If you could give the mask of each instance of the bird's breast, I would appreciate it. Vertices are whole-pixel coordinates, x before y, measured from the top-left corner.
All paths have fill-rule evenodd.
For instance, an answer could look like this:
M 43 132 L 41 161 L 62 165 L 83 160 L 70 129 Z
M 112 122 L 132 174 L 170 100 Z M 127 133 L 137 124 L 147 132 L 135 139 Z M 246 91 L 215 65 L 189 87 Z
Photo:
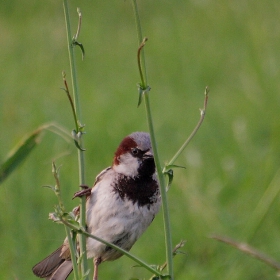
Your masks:
M 151 223 L 160 206 L 160 198 L 156 182 L 148 182 L 145 186 L 140 184 L 132 186 L 131 183 L 123 178 L 117 182 L 106 177 L 93 188 L 92 193 L 87 202 L 87 221 L 88 231 L 92 234 L 97 236 L 107 241 L 115 244 L 127 250 L 129 250 L 135 242 Z M 109 249 L 103 244 L 93 239 L 88 239 L 87 245 L 89 257 L 103 256 L 103 260 L 111 260 L 121 256 L 117 251 Z M 136 195 L 140 193 L 140 198 Z

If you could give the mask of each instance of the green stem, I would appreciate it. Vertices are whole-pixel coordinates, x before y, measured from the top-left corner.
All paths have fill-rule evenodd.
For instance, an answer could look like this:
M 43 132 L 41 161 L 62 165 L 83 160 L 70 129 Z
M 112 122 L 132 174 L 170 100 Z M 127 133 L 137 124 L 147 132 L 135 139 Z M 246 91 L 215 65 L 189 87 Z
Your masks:
M 60 188 L 59 172 L 59 168 L 57 168 L 55 162 L 53 162 L 52 165 L 52 172 L 54 176 L 56 183 L 54 190 L 59 202 L 59 213 L 62 214 L 65 212 L 65 208 L 62 200 Z M 70 229 L 65 225 L 64 225 L 66 232 L 70 249 L 71 257 L 72 260 L 76 260 L 76 257 L 74 243 L 72 239 Z M 73 261 L 73 267 L 74 275 L 74 279 L 79 279 L 79 276 L 77 262 L 75 261 Z
M 148 82 L 144 82 L 147 81 L 146 73 L 145 75 L 145 79 L 144 77 L 142 69 L 142 64 L 144 60 L 143 51 L 144 51 L 143 48 L 145 46 L 145 42 L 149 39 L 145 38 L 144 38 L 140 45 L 138 49 L 137 57 L 138 63 L 138 67 L 140 75 L 141 81 L 141 87 L 142 89 L 146 87 L 147 83 Z
M 106 241 L 96 236 L 91 234 L 84 230 L 80 228 L 77 228 L 74 224 L 70 223 L 63 219 L 60 220 L 68 227 L 68 231 L 70 228 L 77 232 L 90 238 L 92 238 L 106 245 L 107 246 L 119 251 L 124 255 L 125 255 L 134 261 L 148 270 L 157 276 L 161 277 L 162 275 L 159 271 L 152 267 L 148 264 L 130 253 L 127 251 L 119 247 L 112 243 Z
M 66 225 L 64 225 L 65 227 L 67 237 L 69 245 L 72 261 L 73 266 L 74 279 L 80 279 L 79 276 L 79 272 L 78 267 L 76 261 L 73 261 L 74 260 L 76 260 L 76 257 L 72 258 L 77 254 L 75 254 L 76 250 L 75 251 L 74 242 L 73 244 L 70 228 Z
M 64 11 L 65 17 L 67 37 L 69 56 L 70 65 L 72 81 L 75 109 L 79 121 L 81 124 L 81 115 L 79 98 L 76 68 L 74 52 L 74 47 L 72 43 L 72 36 L 70 22 L 68 3 L 68 0 L 63 0 Z M 79 235 L 80 252 L 82 260 L 81 265 L 82 276 L 86 275 L 88 268 L 87 264 L 86 245 L 86 239 L 84 235 Z M 79 173 L 79 185 L 85 185 L 85 181 L 84 154 L 79 148 L 78 151 Z M 86 222 L 86 198 L 82 196 L 80 203 L 80 223 L 81 227 L 85 228 Z M 83 146 L 83 142 L 81 137 L 79 145 L 82 147 Z M 89 280 L 88 276 L 85 276 L 85 280 Z
M 159 181 L 162 200 L 162 204 L 164 224 L 165 239 L 166 249 L 166 254 L 168 274 L 170 275 L 170 280 L 174 279 L 173 264 L 173 255 L 171 230 L 169 212 L 167 195 L 164 177 L 160 163 L 155 136 L 154 131 L 151 112 L 150 108 L 149 97 L 148 93 L 144 92 L 144 97 L 146 108 L 146 112 L 148 123 L 153 150 L 155 163 Z
M 173 164 L 182 152 L 193 138 L 199 129 L 204 120 L 206 112 L 208 99 L 208 95 L 209 91 L 208 87 L 206 87 L 205 92 L 204 106 L 203 109 L 200 109 L 201 116 L 196 126 L 190 135 L 184 143 L 173 157 L 164 168 L 163 171 L 164 174 L 169 168 L 169 166 L 173 165 Z
M 247 242 L 251 242 L 258 229 L 264 220 L 270 208 L 274 202 L 275 200 L 279 195 L 280 189 L 279 190 L 280 180 L 280 170 L 279 168 L 274 177 L 268 186 L 263 194 L 254 210 L 250 213 L 250 218 L 247 223 L 242 236 L 246 238 Z
M 141 45 L 143 41 L 141 25 L 138 8 L 136 0 L 132 0 L 133 4 L 134 13 L 136 22 L 137 33 L 138 35 L 139 46 Z M 147 85 L 147 76 L 145 64 L 145 58 L 144 51 L 141 47 L 141 64 L 142 72 L 140 69 L 140 73 L 142 80 L 143 85 L 141 86 Z
M 146 72 L 144 52 L 142 51 L 143 46 L 140 50 L 142 50 L 141 55 L 141 68 L 140 75 L 142 72 L 141 79 L 144 75 L 144 82 L 142 82 L 142 86 L 145 103 L 147 119 L 151 140 L 154 156 L 155 163 L 159 181 L 162 200 L 163 215 L 164 223 L 165 240 L 166 248 L 166 254 L 168 274 L 170 275 L 170 280 L 174 279 L 173 264 L 173 256 L 171 231 L 169 213 L 167 196 L 164 177 L 160 163 L 155 136 L 149 99 L 149 88 L 147 84 L 147 77 Z M 138 37 L 139 45 L 143 44 L 143 40 L 139 15 L 137 4 L 136 0 L 132 0 L 136 22 Z
M 69 91 L 68 84 L 66 78 L 66 72 L 65 74 L 64 70 L 62 74 L 65 87 L 65 91 L 66 93 L 71 106 L 72 112 L 73 115 L 76 128 L 76 133 L 80 132 L 79 131 L 79 126 L 77 117 L 75 107 L 75 105 Z

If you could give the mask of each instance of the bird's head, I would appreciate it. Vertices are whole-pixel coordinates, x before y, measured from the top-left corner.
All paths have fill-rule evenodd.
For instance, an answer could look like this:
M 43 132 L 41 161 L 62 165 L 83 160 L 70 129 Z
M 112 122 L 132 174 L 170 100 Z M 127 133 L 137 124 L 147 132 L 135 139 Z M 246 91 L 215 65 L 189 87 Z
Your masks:
M 113 169 L 117 172 L 132 178 L 142 176 L 152 176 L 155 172 L 155 167 L 153 153 L 149 134 L 144 132 L 134 132 L 123 139 L 115 153 L 113 164 Z

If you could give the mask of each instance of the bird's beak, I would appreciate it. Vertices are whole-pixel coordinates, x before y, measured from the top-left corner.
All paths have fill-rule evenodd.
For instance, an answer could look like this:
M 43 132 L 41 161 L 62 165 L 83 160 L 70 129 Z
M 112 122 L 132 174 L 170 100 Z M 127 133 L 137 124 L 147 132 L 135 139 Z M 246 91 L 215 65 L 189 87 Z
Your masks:
M 153 159 L 153 152 L 152 154 L 151 150 L 146 151 L 143 155 L 143 159 Z

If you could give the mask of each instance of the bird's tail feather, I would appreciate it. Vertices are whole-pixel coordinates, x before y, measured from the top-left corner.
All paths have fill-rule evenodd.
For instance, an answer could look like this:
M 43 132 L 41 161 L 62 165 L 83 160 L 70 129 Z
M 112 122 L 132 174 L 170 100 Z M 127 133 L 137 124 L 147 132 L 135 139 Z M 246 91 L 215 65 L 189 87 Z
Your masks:
M 41 278 L 45 278 L 48 280 L 65 280 L 71 272 L 73 268 L 71 260 L 67 260 L 61 256 L 61 252 L 63 247 L 61 246 L 55 251 L 53 253 L 37 264 L 32 268 L 34 274 L 39 277 Z
M 51 276 L 46 278 L 46 280 L 63 280 L 67 279 L 67 278 L 72 271 L 73 267 L 72 262 L 71 260 L 65 260 L 55 271 Z

